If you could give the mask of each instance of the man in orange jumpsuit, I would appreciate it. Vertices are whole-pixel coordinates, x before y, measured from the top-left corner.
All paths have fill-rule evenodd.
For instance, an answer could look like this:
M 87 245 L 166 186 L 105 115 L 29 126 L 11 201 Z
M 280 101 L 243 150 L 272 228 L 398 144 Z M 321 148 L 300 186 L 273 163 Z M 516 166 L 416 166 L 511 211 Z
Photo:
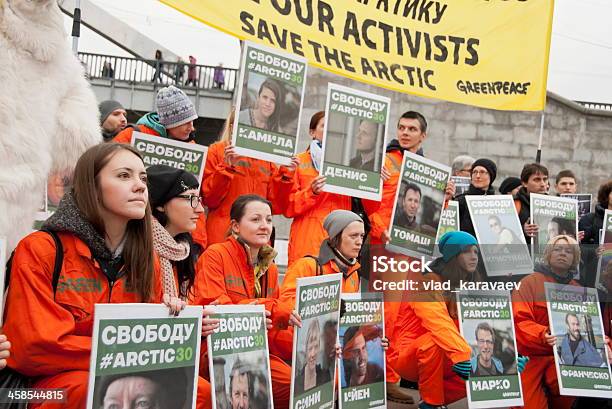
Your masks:
M 397 123 L 396 136 L 388 145 L 385 160 L 385 169 L 391 175 L 383 184 L 382 202 L 376 211 L 368 214 L 371 226 L 370 235 L 371 254 L 378 254 L 389 239 L 388 231 L 397 188 L 400 178 L 401 166 L 405 150 L 423 156 L 422 145 L 427 135 L 427 122 L 423 115 L 414 111 L 408 111 L 401 115 Z M 399 388 L 400 377 L 394 369 L 392 365 L 387 358 L 387 391 L 389 399 L 400 402 L 410 401 L 411 397 Z M 399 302 L 391 300 L 384 303 L 385 323 L 385 332 L 392 346 L 398 335 L 394 334 L 395 330 L 395 324 L 399 311 Z M 454 193 L 454 186 L 451 182 L 447 189 L 447 197 L 451 197 Z

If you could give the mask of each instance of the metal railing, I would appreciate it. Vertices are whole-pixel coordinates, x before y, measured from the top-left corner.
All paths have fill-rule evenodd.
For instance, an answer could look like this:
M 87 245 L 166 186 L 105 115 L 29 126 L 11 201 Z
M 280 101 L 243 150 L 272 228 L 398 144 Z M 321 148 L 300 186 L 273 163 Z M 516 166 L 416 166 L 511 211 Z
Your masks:
M 594 102 L 578 101 L 574 101 L 577 103 L 589 109 L 601 110 L 608 111 L 612 111 L 612 103 L 600 103 Z
M 187 62 L 172 62 L 161 60 L 153 60 L 123 57 L 108 55 L 78 52 L 78 56 L 84 67 L 88 78 L 93 79 L 103 79 L 133 83 L 146 83 L 164 86 L 169 85 L 174 85 L 180 88 L 192 88 L 210 90 L 219 90 L 233 93 L 237 78 L 238 70 L 230 68 L 191 64 Z

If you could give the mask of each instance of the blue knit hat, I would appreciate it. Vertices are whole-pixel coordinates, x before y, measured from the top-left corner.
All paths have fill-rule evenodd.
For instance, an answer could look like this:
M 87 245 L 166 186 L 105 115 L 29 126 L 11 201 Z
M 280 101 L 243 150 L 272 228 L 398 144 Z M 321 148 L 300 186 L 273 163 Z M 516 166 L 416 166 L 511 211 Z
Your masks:
M 442 255 L 445 262 L 449 261 L 470 246 L 478 245 L 476 238 L 468 233 L 460 231 L 453 231 L 445 234 L 441 237 L 438 244 L 439 250 Z
M 193 104 L 189 98 L 182 90 L 171 85 L 159 90 L 156 96 L 156 106 L 159 117 L 159 122 L 167 129 L 174 128 L 199 118 Z

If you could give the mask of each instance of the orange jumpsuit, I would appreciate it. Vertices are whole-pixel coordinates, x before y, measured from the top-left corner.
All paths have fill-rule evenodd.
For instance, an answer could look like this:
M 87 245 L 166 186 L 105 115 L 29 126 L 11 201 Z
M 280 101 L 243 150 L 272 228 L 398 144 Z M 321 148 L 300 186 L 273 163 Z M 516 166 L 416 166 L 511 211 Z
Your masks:
M 229 166 L 224 159 L 224 152 L 227 142 L 222 141 L 213 144 L 209 147 L 201 190 L 204 198 L 204 202 L 209 210 L 206 223 L 207 231 L 208 245 L 224 241 L 226 233 L 229 227 L 231 205 L 240 195 L 249 194 L 256 194 L 272 201 L 272 214 L 282 214 L 287 207 L 288 199 L 293 183 L 293 175 L 288 172 L 286 167 L 278 167 L 271 162 L 245 157 L 240 157 L 234 166 Z
M 267 311 L 271 312 L 274 328 L 268 331 L 268 336 L 270 351 L 270 365 L 275 408 L 288 408 L 290 395 L 291 367 L 280 358 L 274 354 L 274 347 L 279 333 L 286 332 L 279 329 L 277 322 L 287 322 L 290 311 L 286 313 L 279 307 L 278 300 L 279 295 L 278 278 L 278 270 L 275 264 L 271 263 L 267 271 L 261 278 L 261 289 L 263 297 L 255 298 L 255 286 L 254 269 L 250 262 L 245 247 L 233 237 L 229 237 L 224 242 L 211 245 L 199 258 L 196 267 L 197 272 L 190 304 L 207 305 L 216 299 L 221 304 L 247 304 L 257 300 L 258 304 L 263 304 Z M 207 348 L 202 348 L 204 354 Z
M 205 250 L 208 244 L 206 230 L 206 216 L 203 212 L 196 223 L 196 229 L 191 233 L 193 241 L 198 244 Z M 130 144 L 133 133 L 136 129 L 131 127 L 125 129 L 116 135 L 112 142 Z M 137 127 L 139 132 L 155 136 L 161 136 L 153 129 L 141 124 L 137 125 Z M 193 140 L 191 143 L 195 143 Z
M 139 132 L 150 135 L 159 136 L 159 133 L 153 129 L 141 124 L 136 125 L 137 129 L 133 127 L 128 127 L 120 132 L 113 138 L 112 142 L 119 143 L 123 143 L 130 144 L 132 139 L 133 132 L 136 130 Z
M 560 408 L 570 408 L 574 400 L 573 397 L 559 395 L 559 388 L 553 354 L 553 348 L 544 341 L 543 335 L 550 331 L 549 324 L 547 306 L 545 299 L 544 282 L 556 283 L 556 280 L 551 276 L 537 271 L 521 280 L 519 290 L 513 291 L 513 312 L 518 351 L 522 355 L 527 356 L 531 359 L 521 374 L 524 398 L 524 408 L 531 409 L 545 409 L 549 407 Z M 573 280 L 568 284 L 578 286 L 579 284 Z
M 395 320 L 394 338 L 387 353 L 392 366 L 400 376 L 408 380 L 418 382 L 421 398 L 430 405 L 449 404 L 466 396 L 465 382 L 452 372 L 451 366 L 456 363 L 469 360 L 471 356 L 471 349 L 460 333 L 449 314 L 445 303 L 438 292 L 426 292 L 422 290 L 417 294 L 412 291 L 400 305 Z M 418 281 L 435 280 L 435 277 L 424 277 L 419 273 L 410 273 L 406 278 Z
M 59 233 L 64 251 L 63 266 L 55 296 L 51 285 L 53 268 L 55 260 L 55 244 L 50 235 L 43 232 L 35 232 L 23 239 L 18 245 L 14 255 L 3 330 L 12 342 L 11 356 L 8 360 L 8 366 L 28 377 L 34 378 L 33 388 L 65 388 L 67 396 L 66 403 L 29 404 L 29 408 L 83 409 L 86 405 L 93 326 L 94 303 L 127 303 L 142 302 L 136 293 L 127 290 L 125 275 L 112 284 L 106 277 L 86 244 L 71 233 Z M 211 408 L 211 392 L 209 383 L 199 378 L 197 408 L 206 409 Z M 154 294 L 149 302 L 161 302 L 160 276 L 157 269 Z
M 321 252 L 319 259 L 320 267 L 317 266 L 316 260 L 310 257 L 306 257 L 298 259 L 287 269 L 280 292 L 280 303 L 285 312 L 281 315 L 288 318 L 291 311 L 295 310 L 295 302 L 297 282 L 297 278 L 309 277 L 313 277 L 317 275 L 342 273 L 335 260 L 330 248 L 321 246 Z M 355 293 L 360 291 L 359 263 L 350 267 L 346 273 L 343 273 L 342 288 L 342 293 Z M 287 327 L 289 321 L 285 321 L 278 324 L 280 328 L 288 328 L 283 332 L 282 345 L 279 353 L 282 358 L 288 361 L 292 360 L 293 336 L 293 327 Z
M 318 256 L 321 243 L 328 235 L 323 227 L 323 220 L 331 211 L 340 209 L 345 210 L 351 210 L 351 197 L 342 195 L 324 192 L 315 195 L 311 188 L 311 183 L 319 174 L 312 162 L 310 151 L 306 150 L 298 155 L 299 163 L 294 179 L 293 187 L 289 199 L 289 203 L 284 215 L 289 218 L 293 218 L 290 231 L 288 253 L 288 267 L 299 259 L 307 255 Z

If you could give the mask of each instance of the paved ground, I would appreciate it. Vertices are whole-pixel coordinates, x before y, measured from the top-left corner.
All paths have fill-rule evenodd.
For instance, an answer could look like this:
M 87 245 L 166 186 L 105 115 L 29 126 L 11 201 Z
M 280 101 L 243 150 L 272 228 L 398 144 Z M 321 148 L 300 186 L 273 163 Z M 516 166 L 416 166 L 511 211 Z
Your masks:
M 415 403 L 414 405 L 394 403 L 395 402 L 388 402 L 388 409 L 418 409 L 419 395 L 418 390 L 406 389 L 413 396 Z M 449 409 L 467 409 L 468 407 L 467 403 L 467 399 L 463 399 L 450 405 L 448 405 Z

